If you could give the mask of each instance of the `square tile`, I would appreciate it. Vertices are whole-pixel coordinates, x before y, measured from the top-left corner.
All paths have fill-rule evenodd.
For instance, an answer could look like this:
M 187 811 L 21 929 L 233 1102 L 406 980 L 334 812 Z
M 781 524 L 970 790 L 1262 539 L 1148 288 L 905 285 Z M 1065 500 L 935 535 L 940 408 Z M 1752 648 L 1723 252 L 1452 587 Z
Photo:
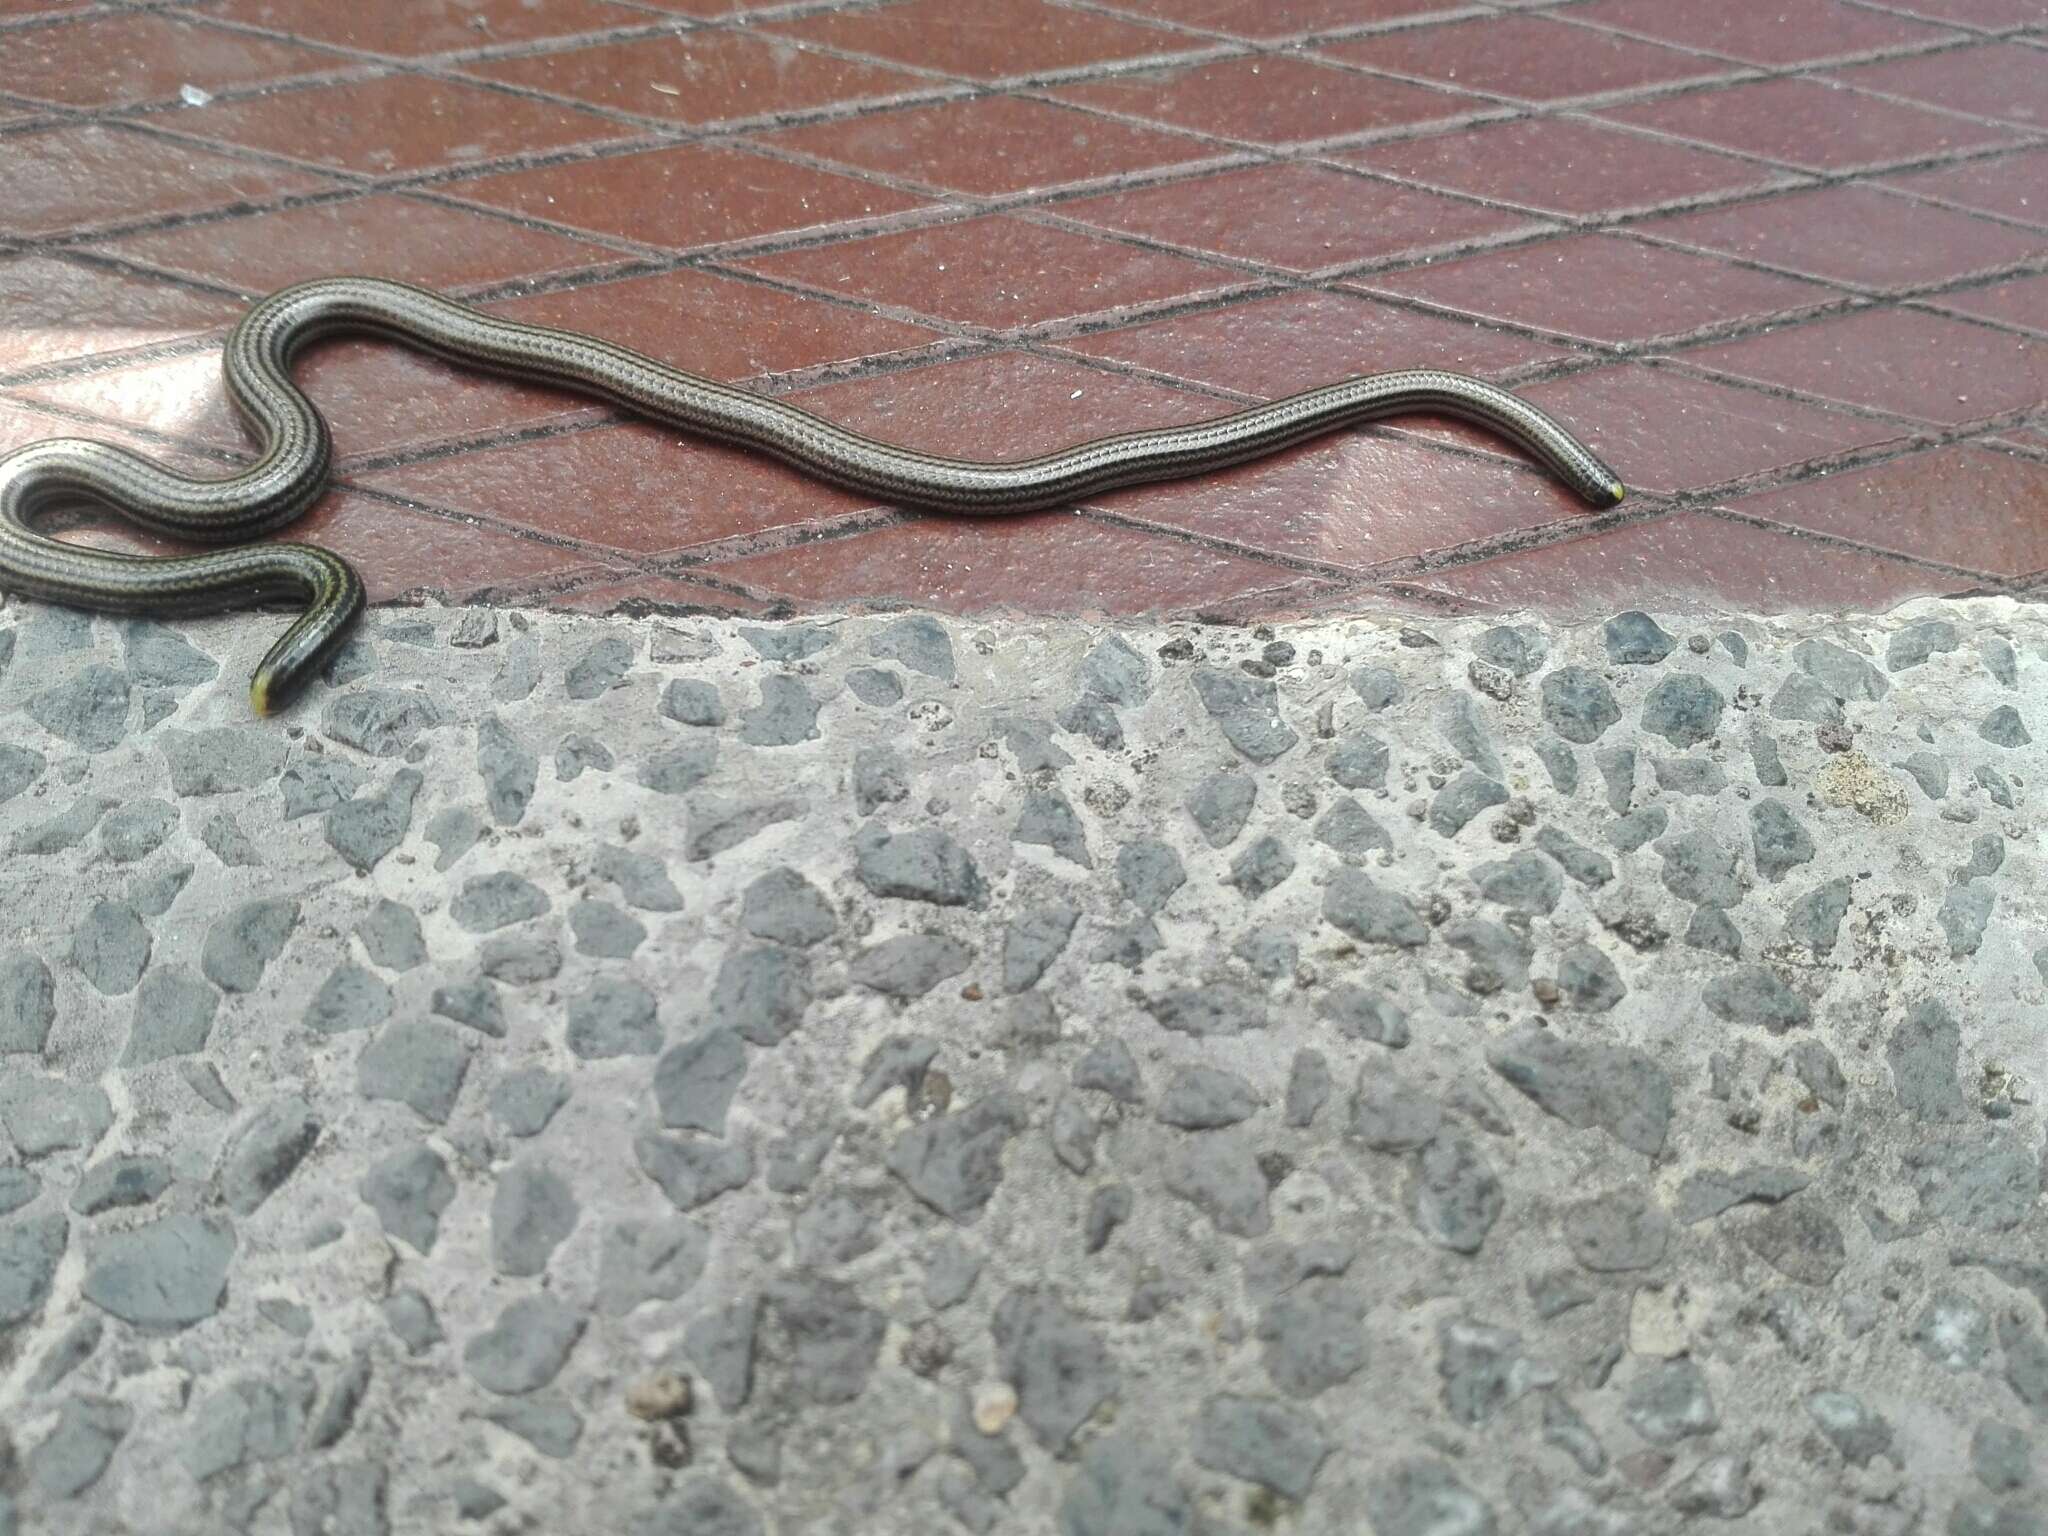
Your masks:
M 492 302 L 489 309 L 518 321 L 592 333 L 697 374 L 727 381 L 850 364 L 916 350 L 941 339 L 940 333 L 844 306 L 824 303 L 765 285 L 685 269 Z
M 402 175 L 628 137 L 635 131 L 622 124 L 571 108 L 423 75 L 394 76 L 286 92 L 181 111 L 165 121 L 183 134 L 236 144 L 299 161 L 375 176 Z
M 80 108 L 95 108 L 176 99 L 185 84 L 212 92 L 274 80 L 348 69 L 349 60 L 284 42 L 152 13 L 89 16 L 64 25 L 35 27 L 7 34 L 6 69 L 0 87 L 19 97 Z
M 1323 47 L 1323 55 L 1385 73 L 1520 101 L 1552 103 L 1728 75 L 1730 64 L 1537 15 L 1483 17 L 1379 34 Z
M 1187 481 L 1126 489 L 1091 498 L 1091 505 L 1125 519 L 1227 541 L 1262 554 L 1356 572 L 1468 543 L 1580 518 L 1587 510 L 1570 491 L 1539 469 L 1518 461 L 1453 453 L 1432 443 L 1367 430 L 1331 434 L 1252 462 Z
M 2035 408 L 2048 396 L 2048 348 L 2023 336 L 1916 310 L 1881 308 L 1813 322 L 1685 353 L 1684 364 L 1791 389 L 1808 395 L 1936 423 L 1964 424 L 2011 411 Z
M 1582 235 L 1354 280 L 1362 289 L 1412 298 L 1482 318 L 1509 322 L 1568 337 L 1610 343 L 1681 337 L 1728 324 L 1797 311 L 1833 297 L 1828 290 L 1794 279 L 1740 268 L 1712 258 L 1660 248 L 1612 235 Z
M 47 236 L 248 207 L 287 196 L 315 192 L 338 185 L 327 178 L 283 168 L 271 167 L 112 126 L 75 125 L 12 134 L 0 150 L 0 204 L 8 233 L 26 236 Z
M 1114 433 L 1185 424 L 1229 413 L 1230 406 L 1157 382 L 1023 352 L 996 352 L 925 367 L 824 385 L 792 396 L 791 402 L 852 430 L 925 453 L 977 460 L 1016 460 L 1049 453 Z
M 952 0 L 903 0 L 895 4 L 760 23 L 763 30 L 952 76 L 983 80 L 1035 77 L 1115 61 L 1165 56 L 1201 48 L 1200 40 L 1102 15 L 1048 4 L 1041 0 L 982 0 L 965 7 Z
M 648 12 L 599 0 L 547 0 L 543 3 L 479 4 L 421 4 L 414 0 L 222 0 L 213 13 L 243 23 L 331 45 L 392 56 L 411 57 L 567 36 L 648 22 Z
M 372 604 L 435 596 L 454 602 L 481 600 L 540 580 L 589 568 L 594 562 L 585 552 L 494 528 L 396 506 L 383 499 L 356 495 L 344 489 L 329 493 L 305 515 L 273 537 L 322 545 L 351 562 L 362 576 Z M 146 555 L 189 553 L 195 546 L 171 543 L 112 514 L 93 513 L 65 533 L 67 540 L 92 548 Z M 280 634 L 285 622 L 279 615 L 273 619 Z
M 1958 444 L 1732 501 L 1730 510 L 1790 526 L 1850 539 L 1890 552 L 1948 564 L 2001 577 L 2012 577 L 2048 568 L 2048 520 L 2041 515 L 2048 502 L 2048 463 L 1981 447 Z
M 753 259 L 744 266 L 764 276 L 996 331 L 1035 326 L 1217 291 L 1245 281 L 1240 274 L 1176 256 L 1000 216 L 994 216 Z
M 477 62 L 462 67 L 467 75 L 547 92 L 588 104 L 685 125 L 760 120 L 848 103 L 878 101 L 932 90 L 929 78 L 792 47 L 788 43 L 726 30 L 707 29 Z
M 1470 96 L 1420 85 L 1376 79 L 1303 57 L 1279 54 L 1138 74 L 1063 88 L 1054 93 L 1061 99 L 1122 115 L 1160 122 L 1232 140 L 1266 146 L 1285 146 L 1458 122 L 1495 111 L 1488 103 Z
M 1707 489 L 1749 476 L 1786 471 L 1857 449 L 1908 437 L 1910 429 L 1641 364 L 1629 363 L 1593 370 L 1523 388 L 1519 393 L 1566 424 L 1615 469 L 1628 488 L 1666 494 Z
M 26 402 L 0 395 L 0 458 L 24 447 L 54 438 L 79 437 L 116 444 L 180 472 L 220 474 L 220 466 L 199 455 L 166 446 L 142 434 L 127 431 L 118 426 L 85 425 L 68 416 L 41 410 Z
M 2004 268 L 2048 254 L 2048 232 L 2033 234 L 1970 215 L 1915 202 L 1868 186 L 1835 186 L 1789 193 L 1758 202 L 1673 216 L 1636 226 L 1643 235 L 1689 247 L 1724 253 L 1807 276 L 1882 290 L 1942 282 Z
M 2048 59 L 2037 49 L 2010 43 L 1989 44 L 1844 68 L 1834 71 L 1836 78 L 1854 87 L 1951 111 L 1995 119 L 2035 129 L 2048 128 Z
M 0 256 L 0 375 L 62 360 L 153 345 L 209 331 L 236 319 L 241 306 L 222 298 L 77 263 L 34 255 Z
M 476 178 L 449 184 L 441 189 L 447 196 L 581 231 L 619 237 L 652 247 L 686 250 L 870 220 L 927 206 L 928 200 L 883 187 L 734 148 L 690 145 L 631 153 Z
M 2048 19 L 2040 0 L 1899 0 L 1898 8 L 1923 18 L 1994 30 L 2027 26 L 2038 26 Z
M 1813 171 L 1840 172 L 1881 168 L 2013 141 L 2014 131 L 1880 98 L 1817 79 L 1784 78 L 1737 85 L 1606 110 L 1603 117 Z
M 1888 184 L 1943 203 L 2048 228 L 2048 149 L 2031 149 L 1973 160 L 1966 163 L 1886 178 Z
M 836 490 L 762 455 L 651 425 L 630 423 L 361 472 L 351 482 L 416 504 L 528 530 L 539 537 L 574 540 L 590 551 L 614 550 L 645 557 L 729 539 L 820 527 L 873 506 L 872 500 Z
M 1692 511 L 1429 572 L 1422 580 L 1433 590 L 1504 612 L 1538 611 L 1555 618 L 1589 617 L 1642 607 L 1648 595 L 1668 609 L 1692 606 L 1771 613 L 1882 610 L 1916 596 L 1942 595 L 1968 589 L 1970 582 L 1902 561 Z
M 1560 344 L 1352 295 L 1304 290 L 1215 308 L 1086 335 L 1061 343 L 1061 349 L 1118 362 L 1201 385 L 1225 388 L 1261 398 L 1278 398 L 1356 375 L 1412 367 L 1436 367 L 1487 377 L 1570 353 Z
M 1342 155 L 1345 161 L 1409 181 L 1526 208 L 1581 217 L 1610 216 L 1784 184 L 1789 176 L 1746 161 L 1579 118 L 1532 117 L 1370 147 Z
M 351 270 L 369 272 L 439 289 L 457 289 L 512 279 L 605 266 L 621 259 L 610 250 L 433 201 L 388 194 L 377 194 L 344 202 L 285 209 L 244 219 L 121 237 L 102 247 L 119 258 L 201 280 L 226 284 L 253 296 L 294 282 Z
M 1091 226 L 1141 236 L 1200 254 L 1217 254 L 1302 273 L 1395 257 L 1418 258 L 1555 228 L 1537 219 L 1368 178 L 1300 164 L 1255 167 L 1059 204 L 1057 215 Z
M 1462 0 L 1112 0 L 1109 8 L 1124 14 L 1237 37 L 1265 41 L 1414 18 L 1468 8 Z
M 1051 512 L 995 518 L 918 517 L 896 525 L 716 562 L 706 572 L 744 584 L 749 590 L 820 607 L 898 601 L 955 613 L 1049 613 L 1111 618 L 1180 612 L 1286 583 L 1295 573 L 1246 555 L 1219 550 L 1159 532 L 1108 525 L 1071 513 Z
M 355 458 L 470 438 L 479 433 L 601 416 L 601 411 L 576 395 L 484 376 L 384 341 L 337 340 L 311 347 L 294 369 L 294 377 L 330 423 L 343 473 Z M 181 441 L 247 458 L 255 446 L 223 389 L 219 351 L 212 349 L 26 388 L 23 397 L 86 411 L 111 423 L 136 423 Z
M 2048 337 L 2048 275 L 2037 274 L 1933 297 L 1924 301 L 1930 307 L 1947 312 L 1995 322 Z
M 1210 159 L 1223 151 L 1198 139 L 1122 122 L 1054 103 L 1009 96 L 984 96 L 936 105 L 881 112 L 764 135 L 756 142 L 939 189 L 987 197 L 1062 187 L 1172 164 Z
M 1701 50 L 1756 65 L 1778 67 L 1816 63 L 1957 37 L 1954 31 L 1885 11 L 1864 8 L 1835 0 L 1716 0 L 1710 4 L 1672 4 L 1667 0 L 1593 0 L 1570 10 L 1572 19 L 1663 42 Z

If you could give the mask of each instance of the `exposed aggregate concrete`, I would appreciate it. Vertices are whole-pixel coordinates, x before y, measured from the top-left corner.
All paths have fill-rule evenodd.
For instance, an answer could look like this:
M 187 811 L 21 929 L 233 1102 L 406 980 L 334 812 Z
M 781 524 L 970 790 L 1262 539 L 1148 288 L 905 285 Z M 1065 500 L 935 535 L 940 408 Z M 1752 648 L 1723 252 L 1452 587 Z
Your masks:
M 1366 620 L 1258 631 L 878 615 L 781 624 L 434 609 L 376 612 L 309 699 L 280 721 L 247 718 L 244 680 L 268 623 L 123 624 L 25 605 L 0 620 L 0 1531 L 371 1536 L 425 1531 L 1253 1533 L 1594 1536 L 1702 1530 L 2023 1536 L 2048 1530 L 2048 1227 L 2040 1086 L 2048 1077 L 2047 621 L 1989 599 L 1838 620 L 1623 615 L 1586 627 Z

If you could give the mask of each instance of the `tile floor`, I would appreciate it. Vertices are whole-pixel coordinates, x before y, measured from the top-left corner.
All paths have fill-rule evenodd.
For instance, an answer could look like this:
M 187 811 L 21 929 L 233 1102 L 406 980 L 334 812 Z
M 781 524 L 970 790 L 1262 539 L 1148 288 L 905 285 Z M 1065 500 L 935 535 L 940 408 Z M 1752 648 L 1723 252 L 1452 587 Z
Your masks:
M 907 514 L 548 391 L 467 376 L 387 347 L 340 341 L 309 356 L 301 375 L 336 424 L 342 484 L 299 530 L 360 561 L 377 597 L 493 595 L 599 610 L 658 605 L 764 612 L 879 600 L 970 611 L 1212 614 L 1237 620 L 1374 606 L 1583 609 L 1695 598 L 1761 609 L 1886 605 L 1919 593 L 2048 591 L 2048 0 L 808 0 L 752 6 L 744 0 L 0 0 L 0 452 L 51 434 L 96 435 L 209 474 L 248 452 L 216 377 L 219 341 L 247 299 L 286 282 L 348 269 L 420 281 L 517 317 L 586 329 L 926 450 L 1000 458 L 1107 432 L 1196 419 L 1353 372 L 1427 363 L 1516 386 L 1584 434 L 1636 490 L 1622 508 L 1592 516 L 1502 445 L 1452 422 L 1419 418 L 1332 437 L 1208 480 L 1109 494 L 1071 512 L 980 523 Z M 79 516 L 72 536 L 148 549 L 121 525 Z

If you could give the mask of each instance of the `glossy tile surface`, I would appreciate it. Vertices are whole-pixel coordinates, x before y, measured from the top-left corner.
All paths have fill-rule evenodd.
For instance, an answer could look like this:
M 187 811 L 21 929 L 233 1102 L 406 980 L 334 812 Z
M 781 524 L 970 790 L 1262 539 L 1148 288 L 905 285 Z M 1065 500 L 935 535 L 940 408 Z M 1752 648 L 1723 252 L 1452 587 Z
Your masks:
M 944 455 L 1016 459 L 1109 433 L 1199 421 L 1364 372 L 1443 367 L 1505 383 L 1585 437 L 1634 492 L 1619 511 L 1594 514 L 1489 430 L 1432 411 L 1408 412 L 1203 478 L 1105 493 L 1077 512 L 988 520 L 920 516 L 839 491 L 750 451 L 637 421 L 567 391 L 486 377 L 368 338 L 312 347 L 298 375 L 333 421 L 341 486 L 298 529 L 362 563 L 375 595 L 500 593 L 600 612 L 637 603 L 756 612 L 869 601 L 1116 614 L 1197 611 L 1238 621 L 1333 604 L 1640 606 L 1682 594 L 1765 608 L 1890 602 L 1920 592 L 2041 587 L 2048 546 L 2048 14 L 2037 0 L 1497 0 L 805 0 L 196 0 L 192 4 L 0 2 L 0 448 L 76 432 L 215 475 L 253 450 L 219 383 L 219 343 L 248 300 L 287 283 L 352 271 L 408 280 L 524 321 L 590 332 L 708 378 L 774 394 L 858 431 Z M 98 517 L 70 535 L 122 549 L 161 548 Z

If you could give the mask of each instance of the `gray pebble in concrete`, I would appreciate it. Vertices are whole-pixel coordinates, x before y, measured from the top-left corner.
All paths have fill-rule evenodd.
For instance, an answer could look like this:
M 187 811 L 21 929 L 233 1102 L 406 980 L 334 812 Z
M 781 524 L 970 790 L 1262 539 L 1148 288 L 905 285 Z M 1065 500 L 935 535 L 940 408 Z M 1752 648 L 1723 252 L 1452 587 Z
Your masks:
M 1277 837 L 1266 835 L 1247 845 L 1230 864 L 1229 882 L 1249 900 L 1255 900 L 1280 886 L 1296 869 L 1296 860 L 1290 849 Z
M 1292 749 L 1299 742 L 1299 735 L 1281 719 L 1275 682 L 1199 667 L 1191 675 L 1195 693 L 1224 738 L 1247 759 L 1258 764 L 1270 763 Z
M 377 1215 L 385 1233 L 402 1240 L 424 1256 L 432 1251 L 438 1236 L 440 1216 L 456 1197 L 456 1186 L 442 1157 L 430 1147 L 422 1143 L 385 1155 L 364 1174 L 358 1193 Z
M 213 1316 L 226 1294 L 228 1267 L 237 1243 L 232 1229 L 221 1219 L 182 1212 L 162 1217 L 151 1224 L 106 1235 L 89 1246 L 82 1290 L 84 1298 L 116 1318 L 139 1328 L 170 1330 L 186 1328 Z
M 0 1228 L 0 1327 L 9 1329 L 38 1313 L 48 1296 L 59 1264 L 65 1254 L 70 1224 L 60 1212 L 48 1211 L 8 1222 Z
M 202 1050 L 210 1038 L 221 995 L 200 978 L 177 966 L 159 966 L 146 975 L 137 991 L 133 1021 L 122 1061 L 123 1066 L 136 1067 Z
M 1483 811 L 1507 802 L 1509 797 L 1506 788 L 1493 778 L 1476 769 L 1467 769 L 1441 789 L 1431 802 L 1428 813 L 1428 824 L 1444 838 L 1454 838 Z
M 238 1216 L 249 1216 L 285 1183 L 318 1141 L 323 1127 L 306 1099 L 289 1096 L 270 1103 L 250 1116 L 232 1135 L 223 1152 L 218 1183 L 224 1203 Z
M 345 961 L 328 974 L 306 1009 L 303 1020 L 306 1027 L 326 1036 L 373 1028 L 391 1015 L 396 1002 L 390 987 L 372 972 Z
M 41 1055 L 56 1017 L 54 980 L 46 964 L 34 955 L 17 952 L 0 961 L 0 1055 L 20 1054 Z
M 1636 609 L 1618 615 L 1608 621 L 1604 628 L 1605 649 L 1609 660 L 1622 665 L 1654 665 L 1664 660 L 1677 645 L 1678 641 L 1647 614 Z
M 107 1399 L 73 1398 L 65 1404 L 54 1427 L 28 1454 L 26 1468 L 29 1483 L 40 1497 L 58 1501 L 78 1497 L 100 1479 L 134 1422 L 133 1410 L 124 1404 Z
M 215 921 L 208 931 L 200 955 L 200 967 L 206 978 L 226 992 L 243 993 L 254 991 L 269 964 L 280 956 L 300 918 L 299 902 L 279 898 L 263 898 L 247 902 Z
M 548 1163 L 529 1161 L 518 1163 L 499 1174 L 495 1182 L 491 1210 L 491 1248 L 494 1266 L 500 1274 L 528 1278 L 543 1273 L 553 1253 L 574 1231 L 582 1210 L 568 1182 Z
M 463 1347 L 463 1367 L 484 1390 L 509 1397 L 534 1391 L 555 1380 L 587 1326 L 582 1316 L 551 1296 L 533 1296 L 512 1301 L 502 1310 L 495 1325 L 471 1338 Z
M 1308 1411 L 1280 1402 L 1225 1394 L 1209 1399 L 1195 1423 L 1193 1454 L 1197 1463 L 1297 1500 L 1307 1496 L 1325 1459 L 1336 1448 L 1318 1419 Z
M 1249 775 L 1237 773 L 1212 774 L 1198 783 L 1187 802 L 1189 811 L 1207 842 L 1214 848 L 1228 847 L 1242 831 L 1256 802 L 1257 784 Z
M 56 1078 L 40 1078 L 23 1071 L 0 1077 L 0 1122 L 22 1156 L 31 1159 L 71 1150 L 90 1152 L 113 1123 L 113 1110 L 106 1093 L 97 1087 Z
M 453 1110 L 469 1066 L 470 1051 L 454 1030 L 430 1020 L 406 1018 L 389 1023 L 358 1056 L 357 1087 L 364 1098 L 390 1100 L 406 1104 L 430 1123 L 445 1124 Z
M 747 1071 L 746 1049 L 736 1033 L 718 1027 L 665 1051 L 656 1063 L 652 1087 L 663 1125 L 671 1129 L 697 1129 L 724 1136 L 729 1106 Z
M 566 1041 L 572 1052 L 582 1059 L 601 1059 L 633 1055 L 653 1055 L 661 1046 L 662 1032 L 653 995 L 643 985 L 627 977 L 601 976 L 568 999 Z M 754 995 L 747 1000 L 767 1005 Z

